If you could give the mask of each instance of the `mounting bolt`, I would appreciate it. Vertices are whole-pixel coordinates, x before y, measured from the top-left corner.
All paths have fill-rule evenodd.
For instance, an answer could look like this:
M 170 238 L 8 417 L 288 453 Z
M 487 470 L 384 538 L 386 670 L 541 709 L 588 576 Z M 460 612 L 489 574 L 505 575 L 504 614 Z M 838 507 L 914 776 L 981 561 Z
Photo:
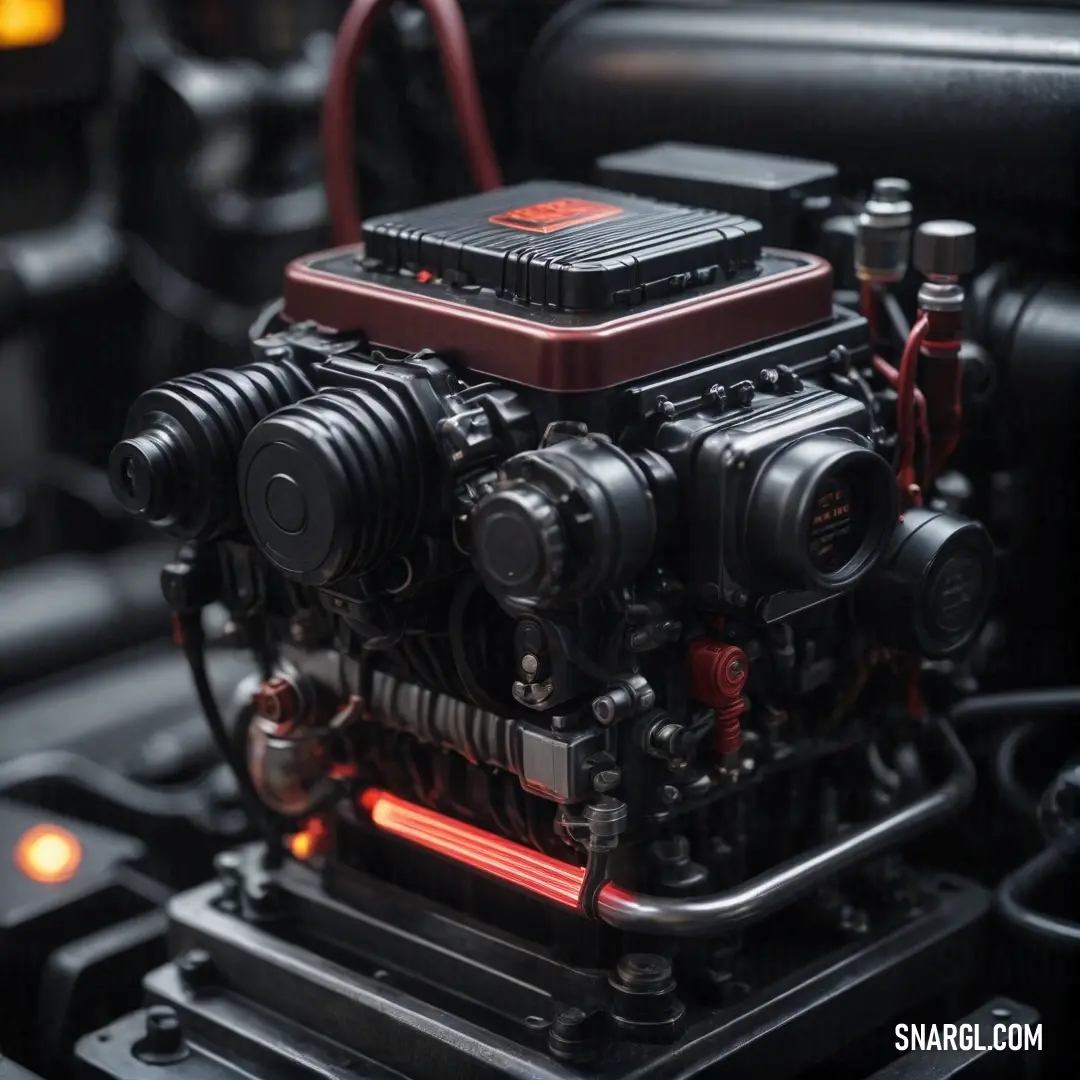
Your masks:
M 561 1012 L 550 1027 L 548 1035 L 548 1047 L 552 1055 L 562 1060 L 580 1063 L 590 1060 L 596 1053 L 595 1036 L 600 1032 L 599 1013 L 587 1013 L 580 1008 L 572 1007 Z
M 145 1063 L 155 1065 L 164 1065 L 176 1063 L 186 1057 L 189 1051 L 185 1043 L 183 1031 L 179 1016 L 173 1007 L 160 1005 L 148 1008 L 145 1018 L 145 1034 L 131 1050 L 134 1056 Z
M 236 851 L 225 851 L 217 854 L 214 859 L 214 870 L 221 888 L 219 903 L 222 909 L 229 912 L 235 912 L 239 909 L 243 882 L 243 860 Z
M 246 883 L 243 895 L 243 907 L 246 914 L 256 921 L 267 921 L 276 918 L 279 913 L 281 896 L 279 887 L 275 879 L 267 873 L 252 875 Z
M 678 999 L 670 962 L 663 955 L 636 953 L 623 956 L 609 979 L 612 991 L 611 1014 L 616 1027 L 639 1040 L 648 1041 L 668 1041 L 680 1032 L 686 1008 Z
M 214 983 L 214 966 L 211 956 L 205 949 L 195 948 L 184 953 L 177 959 L 176 963 L 180 978 L 185 988 L 194 993 L 204 990 Z

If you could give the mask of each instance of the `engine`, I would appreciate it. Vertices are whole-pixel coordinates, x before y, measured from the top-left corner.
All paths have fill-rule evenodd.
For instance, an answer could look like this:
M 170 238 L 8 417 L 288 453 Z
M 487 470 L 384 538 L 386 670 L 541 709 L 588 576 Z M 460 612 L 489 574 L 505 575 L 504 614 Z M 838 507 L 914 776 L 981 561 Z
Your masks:
M 799 917 L 853 935 L 930 900 L 892 849 L 961 807 L 972 792 L 971 768 L 948 728 L 930 717 L 925 672 L 961 663 L 990 608 L 995 551 L 983 527 L 952 512 L 936 488 L 959 441 L 962 374 L 959 316 L 975 235 L 963 222 L 927 222 L 914 235 L 914 262 L 924 277 L 917 320 L 890 364 L 870 317 L 838 301 L 826 258 L 763 245 L 764 225 L 751 217 L 601 188 L 539 181 L 365 222 L 363 246 L 318 253 L 287 268 L 282 311 L 257 329 L 250 365 L 186 376 L 149 390 L 135 404 L 111 461 L 112 486 L 125 508 L 184 543 L 163 579 L 184 644 L 199 643 L 199 611 L 212 602 L 228 608 L 231 640 L 253 650 L 264 676 L 235 721 L 230 750 L 267 826 L 270 848 L 315 867 L 328 894 L 359 907 L 358 881 L 379 881 L 564 955 L 577 968 L 613 970 L 610 1008 L 620 1032 L 675 1032 L 683 1014 L 672 980 L 729 994 L 745 929 L 796 903 Z M 876 306 L 906 270 L 913 240 L 906 184 L 882 181 L 858 218 L 855 263 L 864 298 Z M 571 1054 L 573 1038 L 552 1028 L 552 1053 Z

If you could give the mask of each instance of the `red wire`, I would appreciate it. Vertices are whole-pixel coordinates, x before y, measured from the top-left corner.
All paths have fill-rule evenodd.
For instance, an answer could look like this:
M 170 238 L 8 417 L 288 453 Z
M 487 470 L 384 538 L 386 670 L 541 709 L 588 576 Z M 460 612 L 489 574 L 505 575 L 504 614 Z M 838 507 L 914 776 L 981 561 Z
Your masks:
M 914 412 L 919 435 L 923 446 L 923 485 L 928 485 L 930 481 L 931 464 L 930 449 L 931 445 L 928 415 L 928 407 L 924 393 L 916 385 L 913 395 Z M 881 357 L 875 355 L 872 360 L 873 368 L 893 390 L 897 389 L 899 382 L 899 372 Z
M 329 215 L 336 244 L 358 243 L 362 236 L 362 222 L 355 176 L 356 155 L 353 106 L 359 61 L 368 44 L 376 21 L 393 0 L 353 0 L 339 30 L 326 90 L 322 118 L 322 132 L 325 178 Z M 502 186 L 501 174 L 483 110 L 467 28 L 457 0 L 421 0 L 435 35 L 452 108 L 474 180 L 482 191 Z
M 901 456 L 898 474 L 902 492 L 906 492 L 915 482 L 914 470 L 915 432 L 913 409 L 915 392 L 917 388 L 915 384 L 919 351 L 928 331 L 929 321 L 923 314 L 912 327 L 905 345 L 898 371 L 897 399 L 897 428 L 901 446 Z

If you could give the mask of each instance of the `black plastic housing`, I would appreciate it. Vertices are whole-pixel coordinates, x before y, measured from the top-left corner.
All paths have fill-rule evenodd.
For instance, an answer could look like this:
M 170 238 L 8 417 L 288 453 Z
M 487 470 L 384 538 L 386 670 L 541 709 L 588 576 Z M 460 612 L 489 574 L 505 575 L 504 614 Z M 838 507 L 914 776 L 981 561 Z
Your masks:
M 465 288 L 485 288 L 521 301 L 566 310 L 595 312 L 650 300 L 716 281 L 738 268 L 752 266 L 760 254 L 761 224 L 740 215 L 653 201 L 577 184 L 536 181 L 429 207 L 371 219 L 364 223 L 365 257 L 374 267 L 423 273 Z
M 126 510 L 184 540 L 205 540 L 231 532 L 240 526 L 240 508 L 234 477 L 242 442 L 262 418 L 312 392 L 312 386 L 300 369 L 286 360 L 259 362 L 232 370 L 212 370 L 172 380 L 145 392 L 130 409 L 125 428 L 125 438 L 113 449 L 108 466 L 113 493 Z
M 701 603 L 744 607 L 754 599 L 782 592 L 835 592 L 852 587 L 882 556 L 898 515 L 898 496 L 892 471 L 867 438 L 871 419 L 863 402 L 807 384 L 804 390 L 787 395 L 758 394 L 744 407 L 730 408 L 716 416 L 702 410 L 660 426 L 655 448 L 672 462 L 684 486 L 683 511 L 690 514 L 680 546 L 690 551 L 692 586 Z M 863 536 L 843 565 L 823 570 L 813 565 L 809 514 L 821 483 L 839 469 L 854 469 L 863 490 Z
M 324 391 L 266 417 L 248 436 L 241 451 L 237 473 L 244 519 L 256 544 L 287 575 L 306 584 L 322 585 L 351 571 L 364 572 L 412 540 L 425 509 L 439 494 L 431 491 L 434 453 L 433 435 L 404 387 L 389 387 L 371 380 L 360 380 L 357 387 Z
M 506 463 L 500 488 L 481 501 L 471 516 L 475 566 L 493 594 L 544 605 L 549 602 L 579 600 L 626 582 L 642 569 L 652 554 L 658 529 L 656 509 L 648 478 L 626 452 L 602 439 L 568 438 L 540 450 L 523 453 Z
M 989 535 L 980 523 L 922 508 L 906 511 L 894 534 L 888 553 L 859 601 L 886 642 L 936 660 L 959 654 L 971 643 L 987 619 L 995 577 L 994 549 Z
M 744 215 L 762 223 L 762 243 L 783 247 L 796 243 L 797 220 L 804 200 L 811 198 L 829 199 L 836 191 L 837 166 L 828 163 L 784 156 L 666 141 L 643 148 L 605 156 L 597 162 L 597 179 L 605 186 L 630 193 Z

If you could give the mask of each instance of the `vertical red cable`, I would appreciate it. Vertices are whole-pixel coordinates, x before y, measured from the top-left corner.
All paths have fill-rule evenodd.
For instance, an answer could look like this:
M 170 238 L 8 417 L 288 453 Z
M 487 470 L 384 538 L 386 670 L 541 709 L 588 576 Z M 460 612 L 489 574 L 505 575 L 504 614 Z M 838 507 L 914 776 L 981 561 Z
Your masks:
M 929 328 L 929 320 L 922 314 L 910 331 L 899 366 L 897 412 L 897 429 L 901 446 L 901 455 L 898 476 L 902 497 L 909 497 L 916 480 L 914 467 L 915 435 L 914 400 L 919 352 Z
M 335 243 L 344 244 L 360 242 L 362 221 L 355 177 L 356 150 L 353 105 L 359 61 L 368 44 L 375 22 L 388 8 L 393 0 L 353 0 L 339 30 L 326 90 L 322 120 L 322 132 L 326 193 Z M 483 110 L 467 28 L 457 0 L 421 0 L 435 35 L 452 108 L 475 181 L 481 190 L 490 190 L 501 185 L 501 176 Z

